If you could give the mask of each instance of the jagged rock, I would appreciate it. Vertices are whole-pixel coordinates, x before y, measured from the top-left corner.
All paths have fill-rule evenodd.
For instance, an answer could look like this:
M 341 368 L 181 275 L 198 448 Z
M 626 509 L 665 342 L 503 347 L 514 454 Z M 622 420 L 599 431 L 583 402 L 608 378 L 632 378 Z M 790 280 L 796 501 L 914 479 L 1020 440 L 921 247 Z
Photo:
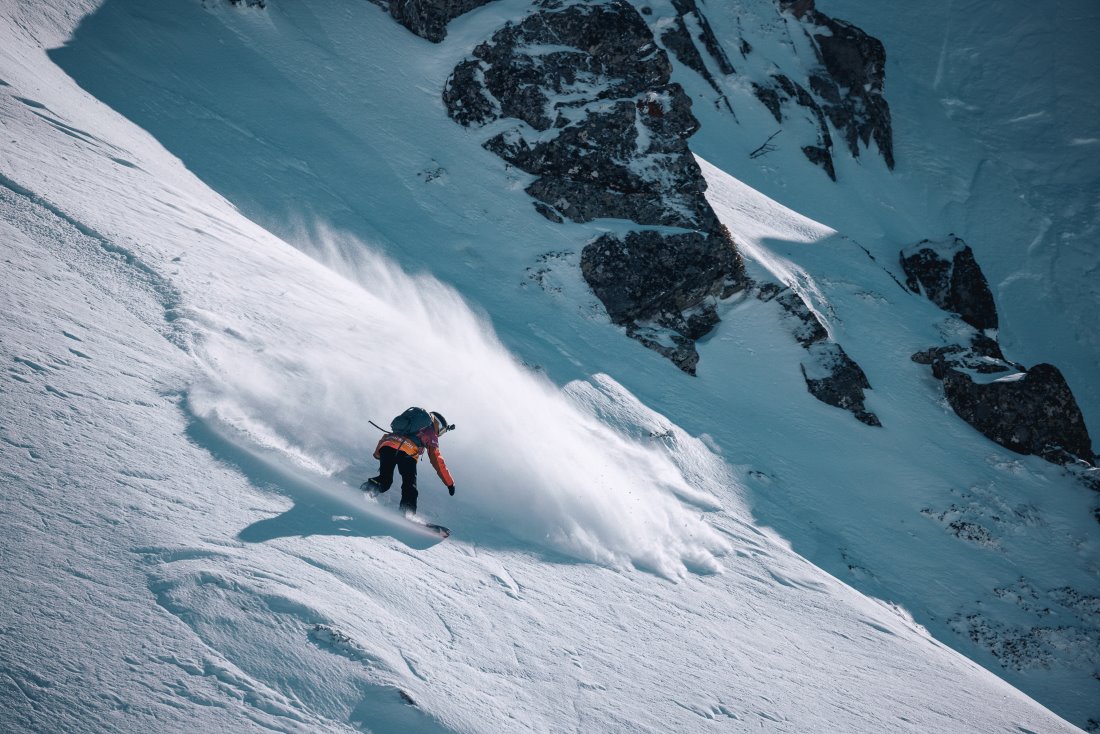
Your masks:
M 636 101 L 622 100 L 602 110 L 593 111 L 582 120 L 562 128 L 560 134 L 548 140 L 529 141 L 518 128 L 504 132 L 487 141 L 485 147 L 526 172 L 541 176 L 526 189 L 530 195 L 572 221 L 585 222 L 598 218 L 630 219 L 640 224 L 714 229 L 718 223 L 703 195 L 706 185 L 695 159 L 688 154 L 682 137 L 694 132 L 698 124 L 690 114 L 690 103 L 679 85 L 667 85 Z M 637 126 L 642 118 L 651 138 L 644 154 L 638 155 Z
M 807 349 L 812 359 L 801 364 L 802 373 L 810 393 L 823 402 L 849 411 L 860 421 L 871 426 L 881 426 L 880 420 L 864 406 L 864 390 L 872 388 L 864 372 L 845 352 L 839 343 L 824 341 L 812 345 Z
M 763 86 L 754 82 L 751 84 L 754 95 L 772 114 L 778 123 L 782 123 L 783 119 L 782 105 L 782 101 L 777 90 L 774 86 Z
M 803 146 L 803 151 L 812 162 L 823 166 L 835 181 L 832 163 L 832 143 L 824 118 L 841 134 L 853 156 L 859 157 L 863 147 L 874 141 L 888 168 L 894 168 L 891 115 L 883 93 L 885 69 L 885 50 L 883 44 L 852 24 L 831 18 L 815 8 L 812 0 L 778 0 L 780 9 L 789 12 L 801 22 L 822 66 L 808 76 L 809 90 L 780 74 L 775 75 L 770 85 L 753 84 L 755 95 L 779 121 L 783 118 L 778 108 L 784 103 L 793 103 L 808 109 L 819 123 L 819 144 Z
M 719 322 L 713 300 L 730 296 L 742 287 L 740 258 L 727 234 L 706 236 L 698 233 L 667 235 L 652 231 L 630 232 L 623 238 L 609 234 L 602 235 L 584 248 L 581 255 L 581 273 L 605 306 L 613 322 L 625 326 L 630 335 L 671 359 L 685 371 L 694 374 L 698 358 L 693 342 L 708 332 Z
M 632 321 L 651 320 L 666 312 L 682 312 L 693 307 L 709 296 L 728 297 L 741 284 L 727 275 L 736 268 L 737 254 L 730 240 L 721 241 L 696 233 L 666 235 L 653 231 L 629 232 L 624 239 L 610 233 L 600 236 L 582 250 L 581 271 L 606 308 L 613 321 L 622 324 Z
M 885 72 L 885 50 L 883 44 L 854 25 L 811 11 L 816 23 L 826 31 L 811 34 L 817 43 L 827 74 L 816 74 L 811 77 L 811 86 L 824 102 L 823 107 L 834 127 L 845 132 L 845 139 L 853 155 L 858 157 L 861 143 L 866 147 L 873 138 L 889 169 L 894 167 L 891 117 L 889 107 L 883 95 L 883 87 Z
M 958 313 L 963 320 L 979 329 L 995 329 L 998 325 L 997 313 L 992 294 L 985 277 L 977 263 L 970 247 L 958 237 L 952 235 L 941 241 L 924 240 L 902 251 L 900 257 L 902 268 L 906 275 L 906 285 L 915 293 L 920 293 L 922 288 L 926 296 L 942 309 Z
M 837 180 L 832 155 L 833 142 L 824 111 L 813 96 L 801 85 L 782 74 L 774 74 L 771 86 L 764 86 L 753 82 L 754 95 L 770 110 L 777 122 L 783 123 L 784 119 L 783 111 L 784 105 L 792 101 L 811 112 L 818 135 L 818 139 L 816 145 L 802 147 L 803 152 L 811 162 L 821 166 L 833 181 Z
M 789 288 L 783 288 L 777 284 L 769 283 L 760 286 L 757 296 L 760 300 L 769 301 L 774 299 L 791 318 L 792 333 L 803 348 L 809 348 L 814 344 L 826 341 L 828 337 L 828 333 L 824 326 L 799 295 Z
M 1019 453 L 1037 455 L 1049 461 L 1064 465 L 1080 461 L 1090 466 L 1095 460 L 1083 415 L 1062 374 L 1054 365 L 1040 364 L 1028 369 L 1005 359 L 999 343 L 983 330 L 997 328 L 998 318 L 991 292 L 969 246 L 953 235 L 939 243 L 926 240 L 902 251 L 900 257 L 910 291 L 924 294 L 941 308 L 955 313 L 974 328 L 969 345 L 954 344 L 927 349 L 912 356 L 913 361 L 931 366 L 934 377 L 943 381 L 944 395 L 956 414 L 993 441 Z
M 446 36 L 447 24 L 455 18 L 487 3 L 492 0 L 370 0 L 375 4 L 385 10 L 399 23 L 417 35 L 435 43 L 441 42 Z
M 486 124 L 502 115 L 498 102 L 488 92 L 482 64 L 477 59 L 469 59 L 460 63 L 452 73 L 443 94 L 443 98 L 451 118 L 465 126 Z
M 494 135 L 483 145 L 513 165 L 537 177 L 526 189 L 541 214 L 554 221 L 586 222 L 601 218 L 627 219 L 641 225 L 677 226 L 692 232 L 672 235 L 649 231 L 630 233 L 623 239 L 606 234 L 589 244 L 582 254 L 582 272 L 614 322 L 625 326 L 629 334 L 693 374 L 698 357 L 693 344 L 719 321 L 711 299 L 730 295 L 746 283 L 741 257 L 704 196 L 706 182 L 686 142 L 699 124 L 691 112 L 691 101 L 679 84 L 670 83 L 671 62 L 636 9 L 623 0 L 597 4 L 543 0 L 522 22 L 506 24 L 454 69 L 442 96 L 452 119 L 466 126 L 481 126 L 510 117 L 518 124 Z
M 957 414 L 993 441 L 1017 453 L 1037 455 L 1054 463 L 1065 464 L 1076 459 L 1094 460 L 1091 443 L 1081 412 L 1060 371 L 1051 364 L 1039 364 L 1024 372 L 1012 374 L 989 383 L 976 382 L 968 373 L 949 366 L 943 372 L 944 391 L 949 403 Z
M 836 181 L 837 178 L 830 149 L 820 145 L 815 146 L 802 146 L 802 150 L 807 159 L 823 168 L 832 181 Z
M 816 398 L 827 404 L 849 411 L 860 421 L 871 426 L 882 426 L 875 414 L 866 409 L 864 390 L 872 388 L 865 374 L 856 362 L 850 358 L 839 344 L 831 340 L 825 327 L 799 294 L 774 282 L 759 285 L 757 296 L 761 301 L 776 301 L 787 315 L 792 334 L 808 354 L 802 362 L 801 370 L 809 392 Z
M 719 95 L 719 98 L 732 113 L 728 100 L 708 67 L 689 30 L 687 22 L 688 16 L 700 28 L 700 34 L 698 39 L 703 43 L 703 47 L 715 62 L 720 72 L 726 75 L 734 74 L 735 70 L 721 46 L 704 14 L 699 11 L 695 0 L 672 0 L 677 14 L 672 23 L 667 26 L 661 34 L 661 42 L 686 66 L 702 76 Z
M 727 75 L 734 74 L 735 70 L 704 14 L 700 11 L 695 0 L 672 0 L 674 6 L 681 21 L 687 16 L 691 16 L 699 26 L 700 30 L 699 40 L 703 41 L 704 47 L 717 64 L 721 73 Z

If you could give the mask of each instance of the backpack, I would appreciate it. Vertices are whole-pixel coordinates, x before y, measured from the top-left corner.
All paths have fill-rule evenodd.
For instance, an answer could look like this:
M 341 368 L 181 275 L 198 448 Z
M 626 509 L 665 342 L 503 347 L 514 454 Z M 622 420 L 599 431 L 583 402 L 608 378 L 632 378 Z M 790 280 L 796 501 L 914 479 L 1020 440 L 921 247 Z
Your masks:
M 414 439 L 418 439 L 418 433 L 427 428 L 433 428 L 434 424 L 429 413 L 420 407 L 411 407 L 391 421 L 390 428 L 393 433 Z

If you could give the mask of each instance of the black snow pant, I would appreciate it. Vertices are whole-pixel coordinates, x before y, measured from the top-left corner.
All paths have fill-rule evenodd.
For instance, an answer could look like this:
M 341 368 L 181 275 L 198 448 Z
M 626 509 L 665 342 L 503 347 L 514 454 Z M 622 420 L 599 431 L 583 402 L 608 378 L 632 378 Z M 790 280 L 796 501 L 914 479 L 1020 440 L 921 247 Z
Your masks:
M 401 489 L 402 493 L 400 504 L 401 509 L 412 513 L 416 513 L 418 492 L 416 484 L 417 480 L 417 458 L 390 446 L 383 446 L 379 452 L 380 461 L 379 480 L 382 492 L 387 491 L 393 483 L 395 467 L 399 472 L 402 479 Z

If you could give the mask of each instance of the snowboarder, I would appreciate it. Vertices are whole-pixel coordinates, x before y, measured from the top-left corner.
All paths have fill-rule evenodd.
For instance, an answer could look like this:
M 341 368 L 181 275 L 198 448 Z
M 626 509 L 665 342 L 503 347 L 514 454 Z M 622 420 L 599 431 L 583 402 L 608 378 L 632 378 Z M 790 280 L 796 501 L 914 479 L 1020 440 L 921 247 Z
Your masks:
M 399 471 L 402 479 L 400 508 L 408 515 L 415 514 L 417 506 L 417 460 L 426 451 L 433 467 L 451 495 L 455 495 L 455 485 L 438 447 L 438 437 L 455 428 L 438 412 L 429 412 L 417 407 L 411 407 L 391 421 L 391 432 L 383 434 L 374 451 L 374 458 L 380 461 L 379 474 L 363 483 L 361 489 L 376 494 L 386 492 L 392 484 L 395 467 Z

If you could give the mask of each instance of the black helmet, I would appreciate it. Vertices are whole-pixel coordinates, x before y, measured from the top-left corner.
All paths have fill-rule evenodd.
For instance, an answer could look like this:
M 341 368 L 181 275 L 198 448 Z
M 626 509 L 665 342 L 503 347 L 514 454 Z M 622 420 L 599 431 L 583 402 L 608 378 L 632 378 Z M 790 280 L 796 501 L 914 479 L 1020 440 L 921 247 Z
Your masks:
M 448 423 L 442 414 L 433 411 L 430 414 L 436 426 L 437 434 L 442 435 L 447 432 L 454 429 L 454 425 Z

